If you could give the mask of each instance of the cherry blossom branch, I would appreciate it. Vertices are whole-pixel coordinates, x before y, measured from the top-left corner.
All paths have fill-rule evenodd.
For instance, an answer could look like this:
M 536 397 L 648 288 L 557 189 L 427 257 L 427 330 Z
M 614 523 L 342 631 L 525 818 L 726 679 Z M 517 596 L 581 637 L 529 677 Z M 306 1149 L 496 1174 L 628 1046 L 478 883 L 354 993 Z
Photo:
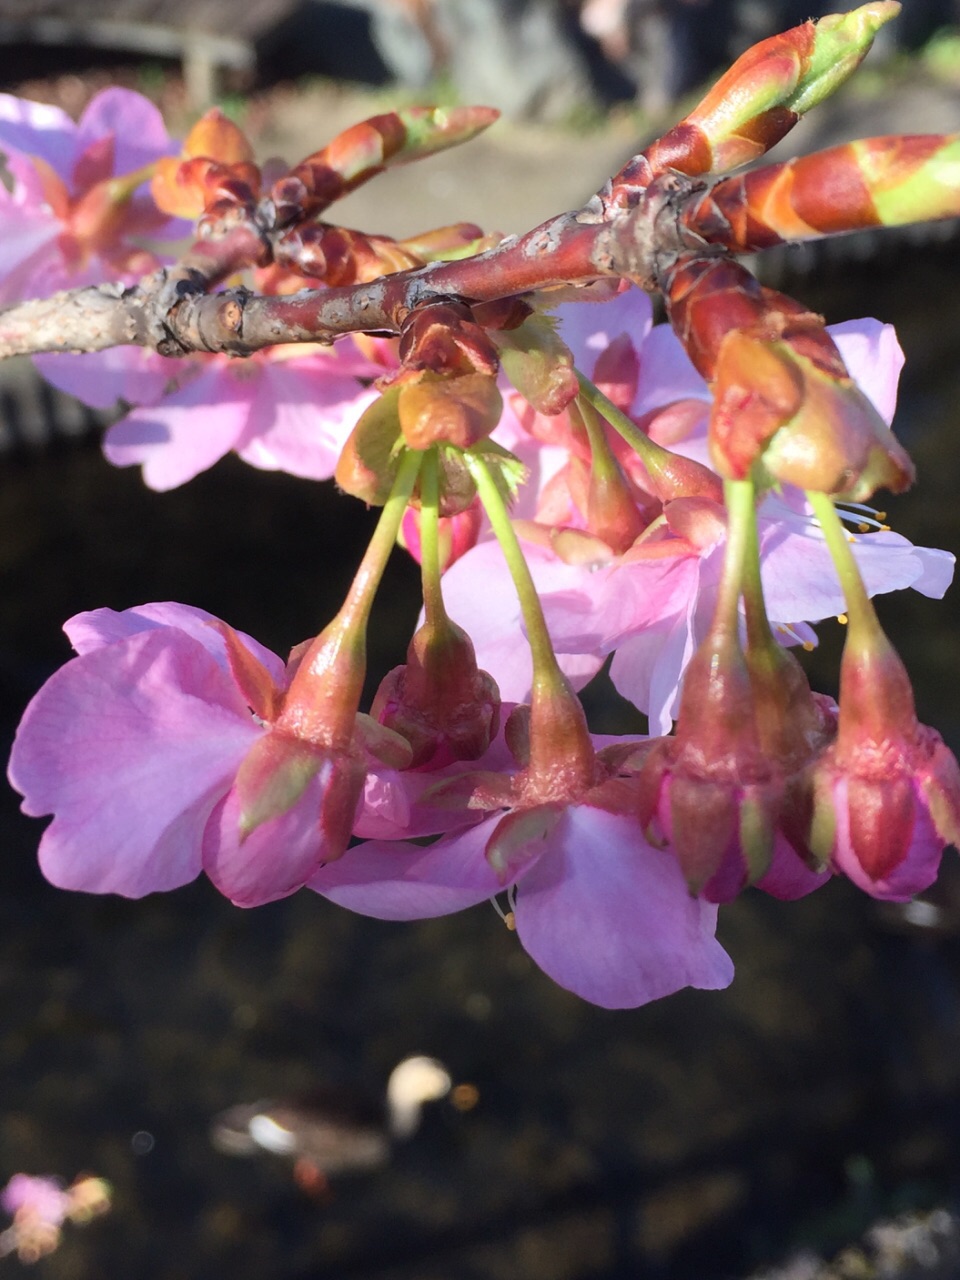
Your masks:
M 217 239 L 199 239 L 178 264 L 149 275 L 132 287 L 112 282 L 55 293 L 47 298 L 26 300 L 0 312 L 0 357 L 56 351 L 97 351 L 124 344 L 148 345 L 163 354 L 180 354 L 172 326 L 184 299 L 200 296 L 232 274 L 262 257 L 265 247 L 251 227 L 241 224 Z M 225 294 L 210 296 L 210 301 L 224 302 Z M 191 349 L 209 349 L 199 345 Z
M 332 201 L 383 170 L 468 139 L 493 121 L 496 113 L 486 108 L 415 108 L 362 122 L 267 186 L 243 134 L 215 111 L 200 120 L 184 141 L 182 155 L 157 161 L 150 189 L 161 212 L 197 218 L 200 238 L 179 265 L 144 277 L 132 287 L 106 283 L 19 304 L 0 314 L 0 357 L 56 351 L 85 352 L 134 343 L 174 357 L 196 351 L 244 356 L 278 343 L 324 343 L 350 332 L 400 334 L 411 311 L 430 302 L 453 301 L 475 306 L 557 286 L 580 286 L 605 277 L 627 279 L 679 305 L 676 268 L 682 254 L 704 275 L 714 259 L 789 238 L 960 213 L 952 139 L 879 139 L 740 178 L 708 188 L 699 176 L 736 167 L 761 154 L 852 73 L 868 51 L 875 32 L 900 9 L 894 0 L 875 0 L 852 12 L 804 24 L 749 49 L 684 120 L 625 165 L 587 205 L 467 258 L 417 265 L 426 259 L 461 254 L 478 230 L 465 224 L 402 243 L 330 226 L 316 218 Z M 259 295 L 243 287 L 211 292 L 237 269 L 270 265 L 327 285 L 288 296 Z M 113 186 L 99 184 L 73 209 L 64 193 L 71 235 L 99 245 L 115 219 Z M 701 325 L 686 324 L 697 366 L 707 372 L 727 325 Z M 821 195 L 836 172 L 853 182 L 859 196 L 838 214 Z M 504 323 L 502 314 L 485 319 L 492 328 Z
M 701 243 L 695 233 L 681 229 L 680 214 L 686 202 L 702 193 L 702 184 L 672 172 L 656 179 L 640 194 L 633 208 L 604 210 L 597 198 L 581 210 L 558 215 L 521 237 L 508 237 L 494 248 L 461 261 L 442 262 L 385 276 L 366 284 L 303 291 L 292 296 L 260 296 L 240 287 L 213 294 L 206 291 L 243 265 L 262 260 L 266 246 L 250 224 L 237 225 L 220 238 L 199 239 L 180 265 L 151 274 L 130 288 L 115 284 L 90 286 L 15 305 L 0 314 L 0 357 L 56 351 L 89 352 L 125 343 L 149 347 L 165 355 L 182 355 L 191 351 L 222 352 L 242 356 L 278 343 L 328 342 L 350 332 L 398 332 L 405 315 L 424 302 L 455 297 L 473 304 L 495 301 L 537 289 L 567 284 L 585 284 L 602 277 L 629 278 L 652 290 L 682 250 Z

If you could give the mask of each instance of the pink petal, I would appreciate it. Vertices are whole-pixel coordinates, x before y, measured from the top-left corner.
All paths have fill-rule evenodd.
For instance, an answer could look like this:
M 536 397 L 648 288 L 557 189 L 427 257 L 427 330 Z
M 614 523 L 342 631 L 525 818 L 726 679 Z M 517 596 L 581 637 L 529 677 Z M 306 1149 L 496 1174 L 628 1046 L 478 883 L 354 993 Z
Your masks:
M 503 730 L 513 706 L 508 703 L 501 706 L 501 731 L 479 759 L 456 761 L 437 770 L 397 770 L 374 764 L 368 773 L 364 793 L 364 801 L 353 829 L 354 836 L 362 839 L 384 841 L 410 839 L 443 834 L 482 820 L 487 816 L 482 809 L 466 810 L 457 805 L 430 802 L 429 792 L 440 783 L 478 773 L 493 772 L 505 775 L 516 772 L 516 761 L 507 747 Z
M 865 318 L 828 326 L 828 333 L 837 345 L 851 375 L 888 425 L 892 422 L 896 407 L 899 376 L 904 363 L 904 355 L 892 326 L 871 318 Z
M 98 283 L 115 275 L 112 270 L 107 270 L 99 258 L 91 257 L 86 264 L 78 268 L 67 263 L 56 241 L 52 238 L 38 250 L 30 259 L 15 270 L 4 284 L 1 297 L 13 300 L 24 298 L 46 298 L 62 290 L 79 288 Z
M 262 361 L 245 429 L 234 447 L 245 462 L 265 470 L 281 470 L 303 478 L 320 480 L 332 477 L 346 439 L 364 409 L 379 397 L 377 392 L 363 387 L 355 378 L 341 375 L 336 358 L 316 356 L 298 360 Z
M 183 634 L 169 630 L 139 634 L 72 660 L 52 677 L 28 706 L 17 734 L 9 770 L 10 781 L 24 796 L 23 811 L 33 816 L 56 814 L 40 843 L 40 865 L 46 877 L 59 887 L 136 896 L 185 884 L 199 873 L 202 831 L 209 811 L 229 787 L 239 763 L 260 732 L 232 683 L 202 646 Z
M 534 572 L 551 635 L 559 652 L 598 652 L 604 656 L 626 639 L 686 610 L 688 601 L 696 598 L 701 568 L 701 557 L 687 553 L 683 555 L 615 564 L 592 571 L 588 566 L 565 566 L 567 573 L 551 575 L 557 586 L 553 589 L 541 584 L 545 575 L 537 565 Z
M 118 176 L 138 169 L 162 156 L 176 154 L 180 146 L 169 137 L 160 110 L 141 94 L 118 87 L 110 87 L 95 95 L 84 110 L 77 126 L 76 148 L 78 153 L 100 138 L 112 133 L 115 139 L 114 174 Z
M 137 409 L 107 431 L 104 441 L 104 452 L 109 461 L 118 466 L 142 464 L 144 481 L 152 490 L 165 491 L 184 483 L 211 466 L 234 448 L 246 429 L 256 389 L 257 369 L 251 368 L 250 375 L 242 379 L 233 375 L 216 357 L 215 363 L 154 407 Z
M 827 882 L 833 874 L 830 868 L 820 872 L 813 871 L 796 852 L 782 835 L 778 834 L 775 840 L 773 859 L 767 873 L 757 882 L 755 887 L 782 901 L 792 901 L 806 896 Z
M 640 377 L 632 412 L 637 417 L 649 411 L 683 399 L 701 399 L 709 401 L 711 397 L 705 381 L 696 370 L 670 326 L 663 324 L 655 327 L 644 341 L 641 353 Z
M 365 784 L 362 806 L 353 829 L 353 835 L 361 839 L 383 841 L 409 839 L 442 834 L 465 825 L 473 818 L 480 820 L 483 812 L 465 813 L 460 809 L 432 807 L 419 801 L 423 792 L 434 786 L 448 772 L 432 773 L 409 770 L 401 771 L 380 767 L 369 772 Z M 473 770 L 481 766 L 476 761 L 468 762 Z
M 354 835 L 367 839 L 399 839 L 411 833 L 407 830 L 411 813 L 411 797 L 408 782 L 415 781 L 422 786 L 432 780 L 423 775 L 416 775 L 391 769 L 380 768 L 369 772 L 365 781 L 362 806 L 354 828 Z
M 45 160 L 62 179 L 69 179 L 77 149 L 77 125 L 58 107 L 33 102 L 0 93 L 0 150 L 38 156 Z
M 314 353 L 310 356 L 299 358 L 298 363 L 302 366 L 306 363 L 325 362 L 332 367 L 332 372 L 341 377 L 349 377 L 371 381 L 383 375 L 387 368 L 397 368 L 397 362 L 393 350 L 387 345 L 389 340 L 385 339 L 375 340 L 384 346 L 386 363 L 381 363 L 364 354 L 353 335 L 345 335 L 337 340 L 332 349 Z
M 951 553 L 940 549 L 914 546 L 913 553 L 920 566 L 920 575 L 910 584 L 913 589 L 930 598 L 941 599 L 953 581 L 956 563 L 956 557 Z
M 474 643 L 479 668 L 489 672 L 497 682 L 504 702 L 523 702 L 529 700 L 532 676 L 532 663 L 523 630 L 518 599 L 498 544 L 492 541 L 478 544 L 452 565 L 443 577 L 444 599 L 451 618 L 466 630 Z M 589 571 L 581 566 L 566 565 L 550 552 L 531 545 L 525 545 L 524 550 L 539 592 L 546 599 L 552 591 L 571 587 L 575 590 L 590 577 Z M 594 653 L 561 655 L 561 667 L 576 688 L 582 687 L 602 667 L 603 657 Z M 485 584 L 482 591 L 477 590 L 477 582 Z
M 530 434 L 520 417 L 526 403 L 514 392 L 505 378 L 501 377 L 498 384 L 503 398 L 503 412 L 492 438 L 502 447 L 514 453 L 527 468 L 527 479 L 521 488 L 511 509 L 513 518 L 535 519 L 544 487 L 570 461 L 567 447 L 547 445 Z
M 692 598 L 689 607 L 683 614 L 652 625 L 626 640 L 615 652 L 610 669 L 610 677 L 617 691 L 647 716 L 651 734 L 667 734 L 679 713 L 680 690 L 683 674 L 696 648 L 698 636 L 693 624 L 696 601 Z
M 798 514 L 774 494 L 763 501 L 759 513 L 763 587 L 769 617 L 774 624 L 803 620 L 813 622 L 844 612 L 845 602 L 821 529 L 807 516 Z M 947 552 L 915 547 L 906 539 L 890 530 L 855 535 L 853 550 L 868 593 L 872 595 L 915 586 L 929 596 L 943 594 L 952 577 L 953 557 Z
M 57 286 L 45 288 L 42 282 L 50 272 L 61 270 L 62 259 L 56 242 L 62 228 L 59 222 L 47 209 L 8 205 L 0 206 L 3 234 L 0 238 L 0 305 L 5 306 L 27 298 L 46 296 L 57 291 Z
M 186 362 L 167 359 L 145 349 L 133 346 L 120 346 L 103 351 L 84 354 L 49 354 L 34 357 L 34 364 L 46 380 L 94 408 L 112 408 L 118 400 L 136 404 L 158 401 L 171 379 L 184 368 Z
M 50 214 L 54 213 L 49 204 L 47 191 L 34 158 L 12 151 L 7 151 L 4 156 L 5 167 L 13 181 L 12 189 L 8 191 L 5 185 L 0 182 L 0 208 L 3 208 L 5 218 L 9 210 L 22 209 L 41 209 Z
M 202 609 L 174 602 L 146 603 L 120 612 L 105 608 L 80 613 L 69 619 L 63 628 L 77 653 L 84 654 L 146 631 L 169 628 L 189 636 L 207 650 L 224 673 L 231 673 L 224 637 L 219 627 L 223 625 L 215 616 Z M 285 681 L 285 664 L 280 658 L 244 632 L 236 631 L 237 635 L 254 656 L 265 666 L 276 683 L 281 684 Z
M 500 814 L 458 835 L 448 836 L 426 847 L 403 842 L 372 841 L 351 848 L 337 861 L 326 865 L 313 876 L 308 886 L 336 903 L 358 913 L 386 920 L 405 920 L 433 917 L 455 912 L 495 896 L 502 888 L 484 856 L 485 845 Z
M 597 357 L 619 336 L 625 333 L 632 338 L 635 346 L 638 350 L 651 329 L 652 321 L 652 306 L 649 296 L 642 290 L 632 286 L 611 299 L 598 304 L 590 301 L 565 304 L 557 308 L 555 317 L 559 323 L 559 335 L 573 352 L 576 368 L 591 377 Z
M 517 930 L 523 944 L 540 967 L 558 983 L 586 999 L 607 1008 L 632 1008 L 689 986 L 707 989 L 727 987 L 734 974 L 730 958 L 714 938 L 717 907 L 690 896 L 676 861 L 668 851 L 655 850 L 644 841 L 635 820 L 584 806 L 570 808 L 553 834 L 549 850 L 520 881 L 516 909 Z

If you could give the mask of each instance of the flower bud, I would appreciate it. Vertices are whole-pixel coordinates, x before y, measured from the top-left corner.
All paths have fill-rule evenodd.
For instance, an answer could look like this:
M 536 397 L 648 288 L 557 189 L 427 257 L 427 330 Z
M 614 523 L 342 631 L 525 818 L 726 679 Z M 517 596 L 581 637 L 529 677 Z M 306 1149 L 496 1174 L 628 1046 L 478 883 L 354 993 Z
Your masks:
M 500 694 L 492 677 L 477 668 L 473 645 L 465 631 L 444 618 L 440 624 L 425 623 L 418 629 L 407 650 L 407 664 L 396 668 L 383 679 L 371 707 L 371 716 L 408 740 L 413 750 L 411 767 L 439 768 L 456 760 L 476 759 L 484 753 L 496 735 L 499 724 Z
M 881 486 L 898 492 L 908 487 L 915 475 L 911 461 L 873 406 L 848 375 L 829 339 L 816 328 L 776 342 L 733 330 L 723 338 L 718 353 L 715 378 L 715 402 L 710 423 L 711 456 L 721 475 L 738 479 L 753 476 L 761 487 L 784 483 L 857 501 L 868 499 Z
M 558 336 L 551 321 L 543 315 L 533 315 L 516 328 L 494 331 L 489 335 L 497 345 L 503 369 L 513 386 L 538 412 L 553 415 L 560 413 L 577 395 L 579 387 L 571 352 Z
M 960 766 L 937 732 L 917 722 L 909 679 L 897 654 L 881 632 L 864 643 L 846 645 L 842 666 L 838 738 L 815 769 L 815 801 L 811 845 L 823 862 L 829 860 L 873 896 L 901 901 L 928 887 L 935 878 L 944 844 L 960 841 Z
M 669 166 L 690 173 L 731 170 L 756 159 L 787 134 L 804 113 L 835 91 L 856 69 L 869 50 L 877 30 L 899 12 L 901 6 L 893 0 L 876 0 L 851 12 L 826 16 L 817 22 L 807 22 L 750 47 L 718 81 L 694 110 L 644 153 L 658 172 Z
M 460 449 L 468 449 L 489 435 L 499 423 L 502 411 L 502 399 L 494 377 L 481 373 L 468 373 L 450 377 L 438 377 L 427 373 L 418 381 L 400 385 L 397 407 L 400 425 L 405 441 L 410 448 L 424 450 L 437 443 L 451 444 Z

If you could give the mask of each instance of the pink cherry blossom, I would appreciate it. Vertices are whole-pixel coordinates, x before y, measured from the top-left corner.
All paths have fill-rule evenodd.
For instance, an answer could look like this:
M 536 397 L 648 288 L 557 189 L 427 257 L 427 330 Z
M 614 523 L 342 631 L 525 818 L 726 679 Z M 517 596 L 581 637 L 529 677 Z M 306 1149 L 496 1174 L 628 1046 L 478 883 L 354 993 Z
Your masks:
M 273 347 L 242 361 L 223 356 L 197 354 L 184 359 L 169 359 L 136 347 L 77 356 L 52 355 L 35 358 L 46 379 L 95 408 L 111 408 L 118 399 L 138 406 L 106 431 L 104 453 L 117 467 L 140 465 L 147 486 L 161 492 L 185 483 L 232 451 L 253 466 L 317 480 L 331 478 L 343 445 L 359 416 L 378 395 L 368 384 L 383 372 L 383 366 L 363 355 L 351 338 L 331 349 Z
M 39 844 L 43 875 L 58 887 L 136 897 L 185 885 L 204 871 L 238 905 L 252 906 L 296 891 L 325 859 L 339 855 L 326 846 L 323 829 L 324 806 L 342 801 L 357 807 L 346 819 L 361 835 L 430 836 L 462 824 L 468 815 L 420 803 L 423 790 L 452 771 L 404 774 L 371 758 L 365 766 L 360 753 L 316 752 L 306 785 L 285 808 L 242 837 L 236 780 L 241 766 L 270 730 L 263 717 L 252 713 L 250 688 L 238 670 L 231 642 L 246 653 L 245 663 L 281 703 L 288 679 L 283 661 L 247 635 L 234 632 L 206 611 L 175 603 L 154 603 L 119 612 L 104 608 L 75 616 L 64 627 L 78 655 L 49 679 L 28 706 L 18 731 L 8 771 L 12 784 L 24 797 L 23 810 L 32 816 L 55 815 Z M 501 739 L 471 768 L 501 768 L 505 759 Z
M 960 767 L 938 732 L 918 722 L 907 670 L 876 622 L 855 600 L 851 601 L 851 625 L 842 657 L 837 737 L 813 767 L 814 795 L 813 848 L 822 860 L 830 859 L 835 867 L 874 897 L 904 900 L 930 886 L 935 881 L 943 848 L 960 840 Z
M 229 791 L 241 762 L 266 729 L 254 718 L 231 672 L 224 637 L 213 615 L 178 604 L 157 604 L 118 613 L 105 609 L 78 615 L 65 626 L 78 654 L 48 681 L 25 710 L 10 763 L 10 781 L 25 796 L 23 809 L 32 815 L 55 814 L 39 845 L 41 869 L 51 882 L 61 887 L 136 897 L 188 883 L 202 871 L 203 833 L 213 810 Z M 263 869 L 258 888 L 263 900 L 289 889 L 282 858 Z M 240 635 L 239 641 L 279 684 L 284 680 L 283 663 L 249 637 Z
M 647 845 L 634 818 L 581 803 L 565 808 L 555 826 L 528 850 L 521 872 L 514 877 L 516 929 L 521 942 L 538 965 L 559 984 L 592 1002 L 608 1008 L 635 1007 L 688 986 L 720 990 L 733 979 L 732 962 L 714 937 L 717 907 L 690 895 L 672 853 Z M 502 815 L 497 814 L 468 829 L 443 838 L 426 847 L 408 843 L 374 841 L 356 847 L 315 874 L 308 885 L 341 906 L 385 920 L 403 920 L 449 914 L 490 898 L 505 888 L 485 858 L 485 848 Z
M 350 342 L 338 345 L 332 353 L 298 354 L 292 358 L 284 348 L 273 348 L 241 362 L 221 356 L 196 357 L 179 363 L 179 384 L 169 393 L 137 408 L 108 430 L 103 447 L 108 460 L 119 466 L 141 465 L 146 484 L 156 490 L 167 490 L 186 482 L 231 451 L 253 466 L 317 480 L 332 477 L 344 442 L 364 409 L 376 399 L 377 393 L 357 379 L 375 377 L 383 370 L 358 354 Z
M 203 828 L 254 741 L 262 734 L 230 672 L 225 643 L 210 614 L 181 605 L 161 603 L 119 613 L 106 609 L 78 615 L 65 628 L 79 654 L 45 684 L 26 709 L 14 746 L 9 775 L 13 786 L 24 795 L 23 811 L 35 816 L 55 814 L 39 845 L 43 875 L 60 887 L 135 897 L 188 883 L 200 873 Z M 283 664 L 246 637 L 239 638 L 280 680 Z
M 189 228 L 159 212 L 144 189 L 123 200 L 109 187 L 110 181 L 134 173 L 178 148 L 168 135 L 158 109 L 141 95 L 117 87 L 95 95 L 76 124 L 61 109 L 0 94 L 0 146 L 14 183 L 10 192 L 0 186 L 0 215 L 4 231 L 0 253 L 0 305 L 28 297 L 45 297 L 59 290 L 110 279 L 132 280 L 159 264 L 148 241 L 181 237 Z
M 351 339 L 332 354 L 274 348 L 245 361 L 201 355 L 185 360 L 168 360 L 134 346 L 81 355 L 37 356 L 36 365 L 50 382 L 96 408 L 109 408 L 119 400 L 140 406 L 108 432 L 104 452 L 119 466 L 142 464 L 147 485 L 162 491 L 183 483 L 232 450 L 253 465 L 315 479 L 331 476 L 343 442 L 360 414 L 376 395 L 357 379 L 374 379 L 383 367 L 361 355 Z M 145 241 L 189 232 L 187 224 L 160 214 L 146 191 L 112 203 L 110 181 L 176 152 L 156 108 L 140 95 L 112 88 L 94 97 L 77 125 L 60 111 L 0 94 L 0 138 L 14 182 L 12 193 L 0 188 L 0 214 L 5 232 L 0 255 L 0 303 L 109 279 L 132 280 L 160 263 Z
M 714 542 L 690 540 L 695 552 L 676 542 L 673 569 L 665 580 L 660 563 L 651 566 L 640 557 L 610 570 L 600 591 L 609 610 L 604 635 L 594 634 L 602 652 L 616 651 L 610 674 L 619 691 L 651 716 L 651 723 L 664 733 L 676 717 L 680 681 L 690 659 L 706 633 L 712 615 L 722 561 L 723 539 L 722 512 L 715 512 L 717 538 Z M 841 614 L 845 603 L 822 533 L 808 516 L 794 512 L 779 496 L 771 495 L 761 504 L 758 521 L 761 550 L 761 567 L 768 618 L 784 643 L 813 636 L 803 625 Z M 933 598 L 941 598 L 953 577 L 954 556 L 937 549 L 917 547 L 893 531 L 880 530 L 859 536 L 854 548 L 867 590 L 872 595 L 911 587 Z M 654 597 L 643 590 L 650 583 L 663 607 L 655 618 L 648 612 L 626 622 L 621 608 L 628 576 L 637 580 L 631 584 L 632 595 L 646 594 L 649 608 Z M 680 499 L 665 511 L 668 526 L 677 518 L 669 509 L 685 501 Z M 604 613 L 604 603 L 595 602 L 594 618 Z M 564 648 L 570 643 L 561 636 L 557 643 Z M 556 630 L 567 630 L 559 618 Z M 707 524 L 701 511 L 700 530 Z

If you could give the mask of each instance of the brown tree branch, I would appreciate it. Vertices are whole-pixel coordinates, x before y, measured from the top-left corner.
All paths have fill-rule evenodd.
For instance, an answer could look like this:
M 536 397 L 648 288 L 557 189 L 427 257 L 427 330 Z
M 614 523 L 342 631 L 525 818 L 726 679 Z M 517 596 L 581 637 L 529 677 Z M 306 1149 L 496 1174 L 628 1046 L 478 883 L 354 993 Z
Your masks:
M 703 246 L 696 234 L 681 227 L 680 215 L 687 202 L 702 192 L 702 184 L 672 172 L 654 179 L 629 208 L 597 196 L 579 211 L 561 214 L 520 237 L 509 237 L 491 250 L 457 262 L 436 263 L 414 270 L 395 273 L 362 285 L 306 290 L 292 296 L 262 296 L 240 287 L 213 294 L 208 291 L 241 267 L 270 260 L 270 238 L 251 223 L 237 224 L 221 235 L 200 239 L 177 266 L 154 273 L 133 286 L 106 284 L 59 293 L 47 299 L 25 301 L 0 312 L 0 357 L 47 352 L 92 352 L 123 344 L 137 344 L 170 356 L 202 351 L 244 356 L 279 343 L 329 342 L 350 332 L 397 333 L 408 312 L 428 301 L 450 297 L 475 305 L 563 284 L 585 284 L 603 277 L 628 278 L 651 290 L 682 250 Z

